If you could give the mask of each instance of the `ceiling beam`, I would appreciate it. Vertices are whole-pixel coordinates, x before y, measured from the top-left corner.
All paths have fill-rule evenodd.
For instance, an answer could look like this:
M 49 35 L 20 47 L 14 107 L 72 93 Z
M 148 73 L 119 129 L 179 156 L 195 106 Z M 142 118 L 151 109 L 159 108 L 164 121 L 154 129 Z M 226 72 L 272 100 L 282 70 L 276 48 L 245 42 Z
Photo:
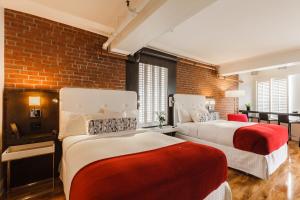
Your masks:
M 287 67 L 296 65 L 300 64 L 300 49 L 291 49 L 293 50 L 289 50 L 258 56 L 252 58 L 246 59 L 245 59 L 233 62 L 221 64 L 219 69 L 219 73 L 223 76 L 229 76 L 229 75 L 245 73 L 255 71 L 259 71 L 276 68 L 283 67 Z
M 121 32 L 117 34 L 111 42 L 110 47 L 111 51 L 121 52 L 128 54 L 132 54 L 144 47 L 150 42 L 159 36 L 175 28 L 179 24 L 183 22 L 200 11 L 213 3 L 218 0 L 184 0 L 186 1 L 178 0 L 151 0 L 137 15 Z

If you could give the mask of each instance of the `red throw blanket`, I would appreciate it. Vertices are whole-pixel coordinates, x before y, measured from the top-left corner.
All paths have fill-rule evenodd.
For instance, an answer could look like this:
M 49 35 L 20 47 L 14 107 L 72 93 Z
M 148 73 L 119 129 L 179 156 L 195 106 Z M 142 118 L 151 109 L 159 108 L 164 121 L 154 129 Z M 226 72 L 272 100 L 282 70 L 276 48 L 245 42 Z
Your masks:
M 97 161 L 86 166 L 77 173 L 72 181 L 70 193 L 70 200 L 113 200 L 111 199 L 120 200 L 142 200 L 168 199 L 177 200 L 199 200 L 204 198 L 211 192 L 219 187 L 227 179 L 227 161 L 223 152 L 214 148 L 190 142 L 185 142 L 150 151 L 115 157 Z
M 288 141 L 288 132 L 286 127 L 281 126 L 273 124 L 258 124 L 249 126 L 243 127 L 236 130 L 233 140 L 234 147 L 238 149 L 255 153 L 263 155 L 267 155 L 274 151 L 278 149 Z

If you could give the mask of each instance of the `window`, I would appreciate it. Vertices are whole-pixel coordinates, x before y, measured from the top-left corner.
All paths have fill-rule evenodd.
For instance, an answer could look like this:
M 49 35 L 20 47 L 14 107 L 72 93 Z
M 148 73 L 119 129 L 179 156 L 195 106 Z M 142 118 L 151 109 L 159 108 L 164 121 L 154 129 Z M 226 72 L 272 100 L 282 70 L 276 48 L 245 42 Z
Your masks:
M 265 81 L 257 82 L 257 109 L 258 111 L 269 112 L 269 111 L 274 112 L 280 112 L 284 113 L 288 112 L 288 80 L 285 78 L 281 79 L 272 79 L 269 81 Z
M 263 82 L 258 82 L 257 85 L 257 110 L 259 111 L 268 112 L 270 108 L 270 83 L 269 81 L 265 81 Z
M 168 69 L 166 68 L 143 63 L 139 63 L 139 87 L 138 91 L 139 97 L 139 123 L 141 127 L 153 126 L 158 124 L 157 112 L 165 112 L 167 116 L 167 101 L 168 79 Z
M 286 79 L 272 79 L 271 81 L 272 89 L 271 94 L 272 92 L 271 105 L 271 111 L 274 112 L 280 112 L 284 113 L 288 112 L 288 80 Z

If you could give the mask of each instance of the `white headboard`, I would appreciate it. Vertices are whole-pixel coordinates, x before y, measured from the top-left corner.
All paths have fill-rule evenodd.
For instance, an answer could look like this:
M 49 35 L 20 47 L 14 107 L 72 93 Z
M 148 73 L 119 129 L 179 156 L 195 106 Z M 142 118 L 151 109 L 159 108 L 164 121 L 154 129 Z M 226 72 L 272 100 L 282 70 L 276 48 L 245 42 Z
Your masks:
M 128 110 L 128 111 L 137 109 L 137 96 L 136 92 L 130 91 L 107 90 L 101 89 L 72 88 L 62 88 L 60 91 L 60 111 L 66 111 L 78 113 L 94 113 L 98 112 L 101 108 L 105 107 L 113 111 L 124 111 Z
M 195 108 L 200 107 L 205 107 L 206 99 L 206 97 L 201 95 L 197 95 L 181 94 L 174 94 L 174 99 L 173 118 L 173 122 L 175 127 L 179 122 L 178 115 L 178 108 L 182 107 L 188 111 L 190 111 Z

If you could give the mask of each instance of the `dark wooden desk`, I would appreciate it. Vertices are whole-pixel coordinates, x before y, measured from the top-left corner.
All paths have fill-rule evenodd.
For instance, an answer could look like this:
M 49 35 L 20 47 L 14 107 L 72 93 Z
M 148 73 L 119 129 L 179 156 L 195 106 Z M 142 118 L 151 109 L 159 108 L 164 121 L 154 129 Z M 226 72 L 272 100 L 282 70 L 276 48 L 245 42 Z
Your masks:
M 300 117 L 300 113 L 285 113 L 273 112 L 269 112 L 255 111 L 249 110 L 251 111 L 245 110 L 239 110 L 239 112 L 244 113 L 250 113 L 257 114 L 262 113 L 274 115 L 286 114 L 290 116 Z
M 287 123 L 288 125 L 289 140 L 291 140 L 291 124 L 296 124 L 294 123 L 300 124 L 300 113 L 287 113 L 271 112 L 266 112 L 246 110 L 239 110 L 239 112 L 240 112 L 247 115 L 248 117 L 250 113 L 255 114 L 263 113 L 273 115 L 286 115 L 290 116 L 288 117 L 289 118 Z M 298 119 L 294 119 L 292 121 L 289 117 L 296 117 Z M 280 121 L 278 121 L 279 126 L 280 125 Z M 299 141 L 299 148 L 300 146 L 300 139 Z M 259 116 L 258 119 L 259 121 Z

